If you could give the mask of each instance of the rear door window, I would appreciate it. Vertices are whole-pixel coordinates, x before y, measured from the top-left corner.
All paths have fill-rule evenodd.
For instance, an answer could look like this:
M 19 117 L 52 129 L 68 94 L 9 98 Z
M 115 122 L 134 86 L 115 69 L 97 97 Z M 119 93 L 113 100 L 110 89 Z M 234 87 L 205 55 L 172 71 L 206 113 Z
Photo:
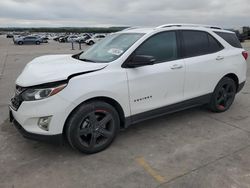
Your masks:
M 241 44 L 237 37 L 235 33 L 218 32 L 217 32 L 214 32 L 221 37 L 232 46 L 238 48 L 242 48 Z
M 192 57 L 197 56 L 204 55 L 217 52 L 224 48 L 223 47 L 214 37 L 213 37 L 208 33 L 207 32 L 199 31 L 188 30 L 186 31 L 182 31 L 183 44 L 184 56 L 185 57 Z

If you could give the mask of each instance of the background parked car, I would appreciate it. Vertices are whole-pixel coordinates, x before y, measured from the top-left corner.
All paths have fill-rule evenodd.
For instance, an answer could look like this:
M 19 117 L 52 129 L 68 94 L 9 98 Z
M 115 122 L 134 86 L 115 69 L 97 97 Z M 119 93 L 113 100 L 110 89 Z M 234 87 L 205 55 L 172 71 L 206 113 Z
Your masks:
M 70 35 L 69 37 L 68 35 L 66 42 L 75 42 L 75 38 L 76 39 L 79 37 L 75 35 Z
M 52 39 L 55 41 L 59 41 L 60 38 L 65 36 L 61 35 L 60 36 L 56 36 Z
M 42 39 L 42 43 L 48 43 L 49 38 L 45 36 L 43 37 L 39 37 Z
M 75 42 L 80 43 L 85 43 L 85 41 L 91 38 L 91 35 L 89 34 L 85 34 L 81 36 L 80 36 L 74 40 Z
M 6 36 L 6 38 L 13 38 L 13 34 L 8 33 Z
M 86 44 L 91 45 L 92 45 L 106 37 L 104 34 L 97 34 L 93 36 L 89 39 L 85 41 Z
M 238 30 L 229 30 L 235 32 L 236 35 L 240 42 L 243 42 L 248 39 L 248 37 L 246 33 L 242 33 Z
M 59 38 L 58 41 L 58 42 L 63 43 L 67 42 L 67 40 L 68 36 L 63 36 Z
M 39 44 L 43 42 L 43 41 L 40 37 L 32 36 L 28 36 L 24 37 L 15 37 L 13 38 L 14 44 L 20 44 L 18 45 L 27 44 L 32 44 L 41 45 Z

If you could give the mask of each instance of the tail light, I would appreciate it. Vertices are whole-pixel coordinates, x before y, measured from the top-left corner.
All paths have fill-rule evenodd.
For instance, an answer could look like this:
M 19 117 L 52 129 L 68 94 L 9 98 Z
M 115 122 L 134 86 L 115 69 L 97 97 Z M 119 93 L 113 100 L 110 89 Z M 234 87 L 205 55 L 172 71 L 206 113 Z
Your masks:
M 248 58 L 248 52 L 247 51 L 243 51 L 242 54 L 245 60 L 249 59 Z

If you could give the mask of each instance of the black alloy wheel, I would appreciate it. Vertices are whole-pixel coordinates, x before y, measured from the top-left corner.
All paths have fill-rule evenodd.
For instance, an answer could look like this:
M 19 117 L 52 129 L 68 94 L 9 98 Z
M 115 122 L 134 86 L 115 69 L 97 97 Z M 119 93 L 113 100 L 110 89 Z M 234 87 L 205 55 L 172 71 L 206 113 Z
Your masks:
M 210 107 L 212 111 L 217 112 L 223 112 L 229 109 L 233 102 L 236 94 L 236 86 L 235 82 L 231 78 L 225 77 L 219 82 L 212 96 L 211 102 L 210 103 Z
M 113 120 L 111 115 L 106 111 L 102 110 L 95 110 L 95 111 L 88 114 L 83 120 L 80 127 L 79 126 L 78 137 L 79 140 L 84 146 L 92 148 L 98 147 L 104 145 L 110 138 L 111 140 L 114 130 L 114 120 Z
M 98 152 L 105 149 L 110 145 L 116 136 L 119 125 L 119 117 L 117 113 L 114 108 L 110 105 L 106 103 L 102 102 L 96 102 L 80 106 L 78 110 L 70 117 L 68 125 L 67 133 L 67 137 L 69 142 L 71 146 L 79 150 L 84 153 L 88 153 L 89 154 Z

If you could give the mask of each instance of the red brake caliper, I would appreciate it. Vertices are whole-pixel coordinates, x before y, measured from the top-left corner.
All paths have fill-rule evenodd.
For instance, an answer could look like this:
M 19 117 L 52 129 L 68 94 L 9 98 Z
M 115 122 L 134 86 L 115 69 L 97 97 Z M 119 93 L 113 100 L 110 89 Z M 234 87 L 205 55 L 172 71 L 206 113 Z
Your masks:
M 106 111 L 104 110 L 99 109 L 101 110 L 95 110 L 95 112 L 106 113 Z
M 220 110 L 224 110 L 226 108 L 222 105 L 218 105 L 217 108 Z

